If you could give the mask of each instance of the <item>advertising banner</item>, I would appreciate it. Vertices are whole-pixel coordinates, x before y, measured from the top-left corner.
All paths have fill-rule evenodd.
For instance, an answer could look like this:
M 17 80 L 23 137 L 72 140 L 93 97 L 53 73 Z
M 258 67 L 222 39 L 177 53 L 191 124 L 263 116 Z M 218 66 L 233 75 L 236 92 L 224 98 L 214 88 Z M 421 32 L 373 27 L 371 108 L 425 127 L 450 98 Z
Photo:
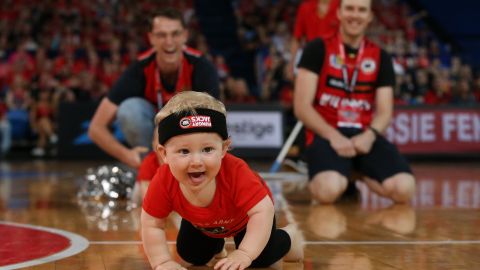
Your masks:
M 275 157 L 280 150 L 283 144 L 284 138 L 283 134 L 284 130 L 283 109 L 279 104 L 245 105 L 241 105 L 231 105 L 227 106 L 228 113 L 227 118 L 228 131 L 233 143 L 231 152 L 242 157 Z M 94 144 L 88 135 L 88 127 L 98 104 L 94 103 L 77 103 L 73 104 L 65 103 L 60 105 L 59 122 L 59 156 L 67 158 L 105 158 L 109 156 Z M 119 141 L 126 143 L 118 125 L 114 123 L 111 128 L 114 135 Z
M 480 108 L 447 108 L 441 107 L 423 108 L 396 108 L 392 122 L 387 130 L 386 135 L 387 139 L 397 145 L 402 153 L 407 154 L 457 154 L 480 153 Z

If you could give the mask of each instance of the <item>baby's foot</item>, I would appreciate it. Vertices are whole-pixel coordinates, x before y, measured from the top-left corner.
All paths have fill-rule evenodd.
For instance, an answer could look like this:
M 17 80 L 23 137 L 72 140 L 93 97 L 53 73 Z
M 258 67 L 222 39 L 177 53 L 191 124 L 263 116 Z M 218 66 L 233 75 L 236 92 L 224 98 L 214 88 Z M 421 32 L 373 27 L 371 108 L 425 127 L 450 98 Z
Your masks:
M 289 252 L 283 257 L 284 261 L 291 262 L 295 262 L 302 261 L 304 258 L 304 238 L 302 233 L 295 224 L 290 224 L 283 228 L 282 229 L 290 236 L 291 242 L 291 246 Z

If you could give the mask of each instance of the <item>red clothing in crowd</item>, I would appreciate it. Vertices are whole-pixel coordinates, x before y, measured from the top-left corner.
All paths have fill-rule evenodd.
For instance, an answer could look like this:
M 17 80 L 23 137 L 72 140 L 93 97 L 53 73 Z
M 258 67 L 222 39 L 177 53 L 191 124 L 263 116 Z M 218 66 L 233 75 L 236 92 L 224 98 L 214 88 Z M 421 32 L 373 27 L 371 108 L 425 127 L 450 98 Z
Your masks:
M 0 101 L 0 120 L 7 116 L 8 109 L 6 104 L 2 101 Z
M 249 219 L 246 213 L 267 195 L 272 198 L 270 191 L 261 177 L 250 169 L 246 162 L 232 155 L 227 153 L 223 159 L 220 170 L 215 179 L 216 183 L 216 188 L 214 197 L 209 206 L 203 207 L 194 206 L 187 200 L 180 189 L 179 183 L 172 174 L 168 165 L 166 164 L 161 165 L 150 184 L 142 206 L 147 213 L 157 218 L 166 218 L 170 212 L 175 211 L 183 218 L 191 223 L 205 234 L 211 237 L 220 238 L 233 236 L 245 228 Z
M 448 104 L 451 102 L 452 98 L 450 94 L 448 93 L 438 95 L 435 91 L 431 90 L 425 94 L 424 100 L 424 104 L 429 104 L 433 105 L 438 104 Z
M 139 168 L 137 176 L 137 181 L 151 181 L 160 165 L 156 154 L 154 151 L 151 151 L 143 160 Z
M 325 38 L 334 35 L 337 31 L 339 26 L 339 22 L 336 14 L 341 0 L 330 0 L 329 7 L 327 13 L 322 17 L 319 16 L 317 10 L 318 0 L 308 0 L 300 4 L 297 12 L 294 30 L 294 36 L 297 40 L 305 36 L 307 42 L 319 37 Z

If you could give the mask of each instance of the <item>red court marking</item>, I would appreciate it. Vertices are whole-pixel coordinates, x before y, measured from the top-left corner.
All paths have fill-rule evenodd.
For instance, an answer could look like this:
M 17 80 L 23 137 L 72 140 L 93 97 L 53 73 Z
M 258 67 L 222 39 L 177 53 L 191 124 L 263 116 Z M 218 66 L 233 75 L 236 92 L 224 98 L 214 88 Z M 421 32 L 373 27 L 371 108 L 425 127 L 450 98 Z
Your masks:
M 70 247 L 70 239 L 62 235 L 40 230 L 5 224 L 0 224 L 0 237 L 1 241 L 0 250 L 0 266 L 2 266 L 24 262 L 48 256 L 62 251 Z

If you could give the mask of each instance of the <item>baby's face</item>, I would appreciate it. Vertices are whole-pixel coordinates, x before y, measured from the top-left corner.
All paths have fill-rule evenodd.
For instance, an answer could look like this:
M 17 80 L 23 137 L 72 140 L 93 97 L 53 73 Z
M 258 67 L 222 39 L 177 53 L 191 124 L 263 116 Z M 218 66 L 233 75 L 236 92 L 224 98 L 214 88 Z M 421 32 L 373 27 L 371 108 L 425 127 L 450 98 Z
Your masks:
M 185 187 L 193 191 L 198 191 L 207 186 L 210 182 L 214 180 L 220 169 L 222 159 L 226 153 L 229 146 L 229 141 L 223 141 L 221 137 L 215 133 L 193 133 L 182 135 L 174 136 L 167 141 L 162 151 L 165 156 L 164 160 L 169 166 L 172 173 L 179 182 Z

